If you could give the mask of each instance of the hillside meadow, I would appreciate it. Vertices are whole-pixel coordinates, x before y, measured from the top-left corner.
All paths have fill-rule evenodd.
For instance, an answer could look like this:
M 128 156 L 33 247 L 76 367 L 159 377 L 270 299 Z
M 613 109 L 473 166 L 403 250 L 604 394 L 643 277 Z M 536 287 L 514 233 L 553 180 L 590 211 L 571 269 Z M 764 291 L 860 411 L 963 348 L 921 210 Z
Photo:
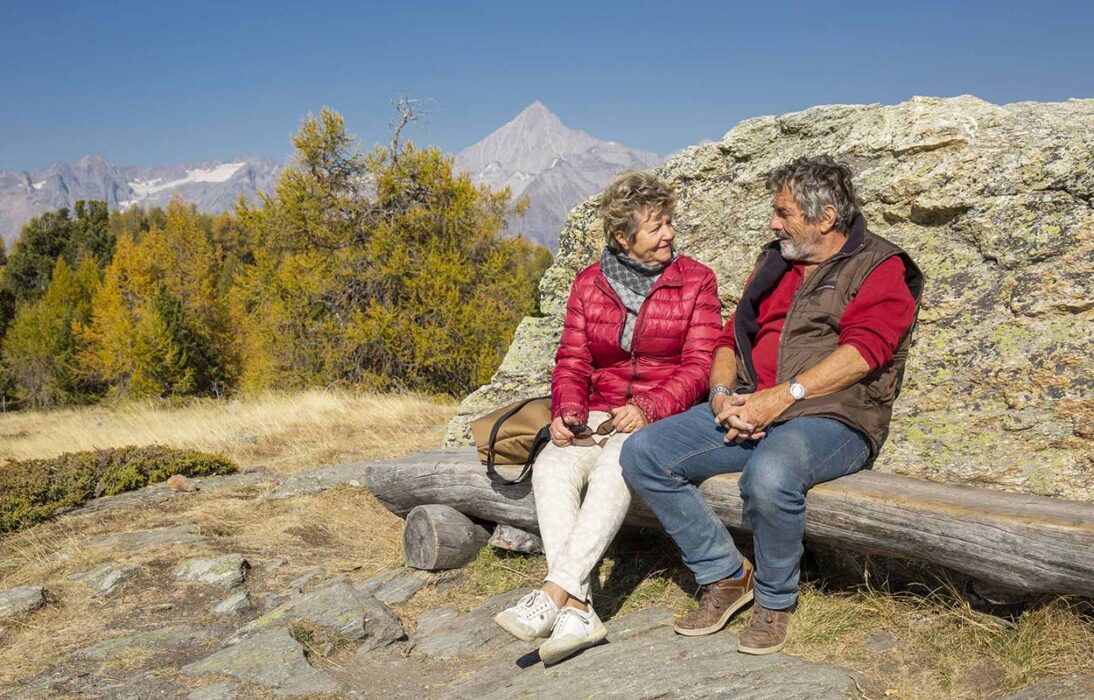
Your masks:
M 0 639 L 0 687 L 14 685 L 56 667 L 64 658 L 114 633 L 121 620 L 199 620 L 208 615 L 186 590 L 168 581 L 173 562 L 162 552 L 84 547 L 87 538 L 114 532 L 198 523 L 203 533 L 215 538 L 217 551 L 239 551 L 264 572 L 282 587 L 302 575 L 345 576 L 354 582 L 401 563 L 401 522 L 361 488 L 337 488 L 314 495 L 273 501 L 266 484 L 197 492 L 156 504 L 77 511 L 0 540 L 0 589 L 34 583 L 51 592 L 47 606 L 25 622 L 10 623 Z M 1050 679 L 1084 673 L 1094 661 L 1094 624 L 1088 602 L 1054 598 L 1002 618 L 978 612 L 944 588 L 930 592 L 892 589 L 879 582 L 845 586 L 815 580 L 806 585 L 788 652 L 811 660 L 829 662 L 857 671 L 863 697 L 933 698 L 994 696 Z M 277 479 L 332 462 L 386 458 L 441 446 L 444 427 L 457 410 L 453 400 L 419 395 L 319 390 L 268 394 L 241 400 L 145 400 L 48 411 L 26 411 L 0 415 L 0 460 L 29 459 L 94 448 L 157 444 L 224 454 L 250 473 L 265 469 Z M 690 581 L 671 544 L 653 533 L 619 538 L 597 572 L 604 586 L 597 605 L 607 617 L 658 606 L 681 610 L 692 602 Z M 513 554 L 488 547 L 466 568 L 441 575 L 397 612 L 412 624 L 424 612 L 444 606 L 465 611 L 496 593 L 537 584 L 547 569 L 543 556 Z M 73 576 L 108 561 L 142 570 L 127 592 L 103 605 Z M 317 647 L 310 650 L 312 663 L 345 665 L 353 660 L 324 655 Z M 118 672 L 150 663 L 144 656 L 109 661 Z

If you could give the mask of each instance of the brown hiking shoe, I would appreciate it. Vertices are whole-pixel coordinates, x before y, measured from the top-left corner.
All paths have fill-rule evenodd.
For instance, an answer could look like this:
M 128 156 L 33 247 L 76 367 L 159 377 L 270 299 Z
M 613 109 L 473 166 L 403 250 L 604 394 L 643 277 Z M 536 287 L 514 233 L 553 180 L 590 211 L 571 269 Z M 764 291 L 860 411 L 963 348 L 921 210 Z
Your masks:
M 783 610 L 771 610 L 756 602 L 753 608 L 748 624 L 739 636 L 738 651 L 746 654 L 761 655 L 774 653 L 780 651 L 786 643 L 791 617 L 797 605 Z
M 697 609 L 679 618 L 673 628 L 679 635 L 698 636 L 710 634 L 720 630 L 729 622 L 730 617 L 753 599 L 753 565 L 745 558 L 742 564 L 744 571 L 740 578 L 727 578 L 705 586 Z

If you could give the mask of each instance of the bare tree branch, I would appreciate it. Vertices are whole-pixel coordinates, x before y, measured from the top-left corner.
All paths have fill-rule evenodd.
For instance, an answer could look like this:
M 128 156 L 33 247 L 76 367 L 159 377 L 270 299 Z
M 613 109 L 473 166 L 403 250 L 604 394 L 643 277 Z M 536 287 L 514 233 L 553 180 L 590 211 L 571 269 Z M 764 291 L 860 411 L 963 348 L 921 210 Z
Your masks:
M 393 163 L 398 164 L 399 143 L 402 131 L 408 124 L 422 120 L 428 114 L 422 108 L 423 101 L 409 97 L 403 92 L 398 100 L 392 103 L 399 115 L 398 119 L 389 122 L 389 128 L 393 129 L 390 147 L 390 151 Z

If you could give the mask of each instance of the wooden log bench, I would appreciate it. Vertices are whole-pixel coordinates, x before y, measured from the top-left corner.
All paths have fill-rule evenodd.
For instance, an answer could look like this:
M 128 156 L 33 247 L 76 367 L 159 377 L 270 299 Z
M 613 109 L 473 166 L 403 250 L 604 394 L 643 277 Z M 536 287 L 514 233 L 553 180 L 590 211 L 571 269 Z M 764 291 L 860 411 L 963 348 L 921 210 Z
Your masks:
M 806 540 L 867 552 L 934 563 L 1007 588 L 1033 593 L 1075 594 L 1094 598 L 1094 505 L 1078 502 L 934 482 L 916 478 L 865 471 L 814 487 L 807 496 Z M 494 483 L 487 476 L 473 448 L 453 448 L 367 464 L 365 481 L 370 492 L 391 511 L 403 517 L 419 505 L 444 504 L 478 520 L 506 524 L 533 532 L 538 530 L 530 480 L 513 486 Z M 750 532 L 735 475 L 722 475 L 706 481 L 700 489 L 719 517 L 734 532 Z M 658 527 L 658 522 L 639 499 L 634 499 L 624 526 Z M 502 474 L 515 475 L 518 469 L 501 468 Z

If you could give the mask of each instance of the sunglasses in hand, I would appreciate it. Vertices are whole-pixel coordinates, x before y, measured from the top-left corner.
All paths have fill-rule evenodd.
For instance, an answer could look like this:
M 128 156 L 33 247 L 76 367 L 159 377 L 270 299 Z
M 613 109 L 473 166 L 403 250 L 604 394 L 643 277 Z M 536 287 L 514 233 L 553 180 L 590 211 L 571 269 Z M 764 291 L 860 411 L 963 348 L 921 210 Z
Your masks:
M 609 418 L 604 421 L 594 430 L 587 425 L 570 426 L 570 429 L 574 436 L 574 443 L 587 445 L 596 444 L 595 436 L 607 437 L 612 435 L 616 432 L 614 424 L 614 418 Z M 576 442 L 579 440 L 583 441 L 580 443 Z

